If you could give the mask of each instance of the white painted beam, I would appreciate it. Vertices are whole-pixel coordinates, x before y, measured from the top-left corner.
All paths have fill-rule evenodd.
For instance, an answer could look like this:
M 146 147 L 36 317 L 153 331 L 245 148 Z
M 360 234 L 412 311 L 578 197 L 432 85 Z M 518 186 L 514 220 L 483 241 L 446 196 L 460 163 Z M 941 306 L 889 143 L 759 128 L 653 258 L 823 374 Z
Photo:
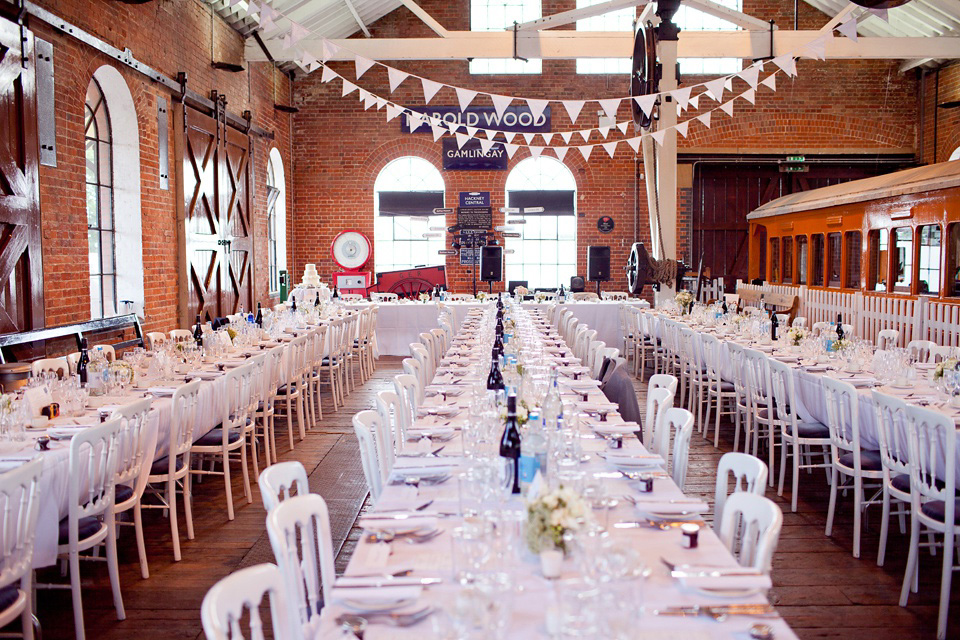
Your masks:
M 447 37 L 448 31 L 428 13 L 413 0 L 400 0 L 402 4 L 418 17 L 422 21 L 441 37 Z
M 542 30 L 574 23 L 578 20 L 604 14 L 628 7 L 643 5 L 648 5 L 648 0 L 608 0 L 608 1 L 590 6 L 566 11 L 523 23 L 518 25 L 517 30 Z
M 344 1 L 350 12 L 353 16 L 361 30 L 367 38 L 371 38 L 371 34 L 369 30 L 354 6 L 352 0 L 344 0 Z
M 333 56 L 332 60 L 353 60 L 352 52 L 375 60 L 444 60 L 473 58 L 482 59 L 511 58 L 514 54 L 514 34 L 510 32 L 484 32 L 450 31 L 447 38 L 406 38 L 332 39 L 332 43 L 343 48 Z M 633 34 L 629 32 L 595 32 L 563 30 L 559 31 L 522 32 L 517 39 L 518 55 L 548 60 L 586 58 L 631 58 L 633 48 Z M 856 41 L 840 36 L 827 39 L 826 56 L 832 59 L 895 59 L 910 60 L 919 58 L 960 59 L 960 37 L 921 37 L 909 38 L 861 37 Z M 736 58 L 751 59 L 768 56 L 770 52 L 769 33 L 750 31 L 720 32 L 691 32 L 679 34 L 678 58 Z M 780 30 L 774 33 L 774 55 L 798 51 L 821 32 Z M 265 42 L 276 60 L 292 60 L 296 52 L 285 51 L 279 38 Z M 300 42 L 301 49 L 319 58 L 322 54 L 322 40 L 308 38 Z M 248 43 L 246 60 L 259 61 L 267 59 L 257 45 Z
M 900 69 L 901 74 L 923 65 L 931 62 L 935 59 L 929 58 L 919 58 L 917 59 L 907 60 L 901 64 Z
M 638 25 L 644 25 L 648 21 L 653 20 L 655 13 L 656 5 L 653 3 L 647 3 L 643 8 L 638 18 Z M 656 21 L 653 23 L 656 24 Z
M 716 3 L 710 0 L 681 0 L 683 4 L 707 14 L 727 21 L 748 30 L 763 31 L 769 31 L 770 27 L 770 23 L 759 19 L 742 12 L 724 6 Z

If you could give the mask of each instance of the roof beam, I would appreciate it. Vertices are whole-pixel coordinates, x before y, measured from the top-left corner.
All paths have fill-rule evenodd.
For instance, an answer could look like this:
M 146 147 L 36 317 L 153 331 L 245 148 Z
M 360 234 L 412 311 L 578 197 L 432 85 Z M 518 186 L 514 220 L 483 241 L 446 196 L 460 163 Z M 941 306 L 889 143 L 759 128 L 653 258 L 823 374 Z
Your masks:
M 407 38 L 333 39 L 332 43 L 343 48 L 333 55 L 332 60 L 353 60 L 353 52 L 374 60 L 431 60 L 512 58 L 515 54 L 513 31 L 488 32 L 450 31 L 447 38 Z M 517 52 L 520 56 L 548 60 L 586 58 L 630 58 L 635 38 L 631 32 L 597 32 L 560 30 L 556 31 L 527 31 L 517 34 Z M 894 59 L 911 60 L 919 58 L 960 59 L 960 37 L 860 37 L 857 42 L 845 37 L 827 38 L 826 57 L 832 59 Z M 680 32 L 677 55 L 681 58 L 734 58 L 753 59 L 770 55 L 770 33 L 757 31 L 697 32 Z M 774 33 L 774 55 L 799 50 L 823 32 L 812 30 L 779 30 Z M 273 39 L 266 43 L 276 60 L 293 60 L 297 52 L 283 49 L 281 40 Z M 323 55 L 322 39 L 308 38 L 300 42 L 302 49 L 319 58 Z M 248 43 L 246 60 L 259 61 L 267 59 L 257 45 Z
M 362 31 L 367 38 L 371 38 L 371 34 L 369 30 L 354 6 L 352 0 L 343 0 L 351 13 Z
M 900 68 L 900 72 L 904 73 L 918 67 L 934 61 L 934 58 L 916 58 L 918 59 L 907 60 L 901 64 Z
M 770 23 L 756 18 L 740 11 L 734 10 L 716 3 L 710 0 L 683 0 L 681 3 L 702 12 L 732 23 L 745 29 L 757 31 L 768 31 L 771 27 Z
M 642 5 L 648 5 L 649 0 L 610 0 L 590 6 L 566 11 L 523 23 L 517 26 L 517 30 L 542 30 L 574 23 L 578 20 L 608 13 L 620 9 Z M 508 29 L 512 31 L 512 26 Z
M 651 2 L 645 5 L 638 16 L 637 23 L 641 25 L 645 24 L 648 20 L 652 20 L 656 6 L 655 4 Z
M 437 34 L 442 37 L 447 37 L 448 31 L 436 20 L 413 0 L 400 0 L 403 5 L 408 9 Z

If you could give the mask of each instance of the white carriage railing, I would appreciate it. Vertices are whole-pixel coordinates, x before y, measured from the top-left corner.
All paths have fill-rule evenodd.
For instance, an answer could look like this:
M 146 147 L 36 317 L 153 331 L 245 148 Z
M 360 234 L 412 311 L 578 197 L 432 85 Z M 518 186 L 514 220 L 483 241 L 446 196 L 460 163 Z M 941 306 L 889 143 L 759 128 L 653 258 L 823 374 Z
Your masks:
M 898 345 L 904 347 L 911 340 L 926 339 L 945 346 L 960 346 L 960 304 L 944 302 L 922 296 L 915 298 L 860 292 L 842 292 L 808 288 L 804 286 L 772 285 L 752 285 L 737 281 L 737 289 L 759 291 L 765 293 L 784 293 L 798 296 L 800 300 L 798 315 L 807 317 L 807 327 L 821 321 L 834 322 L 839 313 L 845 323 L 853 324 L 856 336 L 875 342 L 877 334 L 883 329 L 897 329 L 900 333 Z
M 707 281 L 702 287 L 699 302 L 706 304 L 708 302 L 712 300 L 719 300 L 724 291 L 724 280 L 721 276 Z

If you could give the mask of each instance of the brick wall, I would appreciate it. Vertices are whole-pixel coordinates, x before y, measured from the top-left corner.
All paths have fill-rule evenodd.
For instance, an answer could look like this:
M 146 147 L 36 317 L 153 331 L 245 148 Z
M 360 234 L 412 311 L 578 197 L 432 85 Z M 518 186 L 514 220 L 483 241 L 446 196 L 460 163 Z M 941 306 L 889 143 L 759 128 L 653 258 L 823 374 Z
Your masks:
M 738 99 L 733 120 L 716 113 L 712 130 L 691 124 L 689 139 L 680 139 L 680 153 L 867 153 L 912 152 L 915 142 L 916 77 L 899 73 L 897 61 L 826 62 L 800 61 L 798 79 L 779 78 L 777 93 L 761 89 L 755 107 Z M 314 262 L 325 277 L 335 269 L 328 252 L 333 237 L 344 228 L 355 228 L 373 237 L 373 185 L 377 174 L 390 160 L 407 155 L 418 155 L 441 167 L 440 143 L 427 134 L 401 134 L 399 119 L 387 123 L 384 112 L 364 111 L 355 93 L 341 99 L 341 81 L 321 84 L 319 71 L 294 83 L 295 103 L 301 110 L 294 118 L 295 133 L 293 150 L 297 208 L 292 275 L 298 280 L 305 263 Z M 614 281 L 605 287 L 612 290 L 626 287 L 621 270 L 635 236 L 648 243 L 649 229 L 645 190 L 642 182 L 635 202 L 635 155 L 626 145 L 620 145 L 613 160 L 597 145 L 588 164 L 575 149 L 564 160 L 578 182 L 578 271 L 585 274 L 587 245 L 611 244 Z M 542 74 L 518 77 L 469 75 L 467 61 L 386 62 L 392 66 L 444 83 L 495 93 L 537 98 L 622 96 L 627 93 L 625 76 L 576 75 L 574 61 L 544 61 Z M 506 171 L 444 171 L 447 206 L 455 206 L 459 190 L 490 190 L 495 208 L 503 206 Z M 424 104 L 419 82 L 409 79 L 391 95 L 383 68 L 374 67 L 357 82 L 363 88 L 408 107 Z M 375 37 L 428 37 L 434 34 L 404 7 L 369 26 Z M 469 29 L 468 0 L 424 0 L 419 4 L 448 29 Z M 786 28 L 792 28 L 793 2 L 761 2 L 745 1 L 745 11 L 762 19 L 774 18 Z M 451 288 L 466 291 L 471 278 L 468 267 L 460 267 L 456 256 L 445 257 Z M 680 250 L 689 252 L 690 193 L 681 193 Z M 825 16 L 801 2 L 800 28 L 817 28 L 826 22 Z M 556 106 L 552 113 L 552 131 L 573 130 L 564 108 Z M 595 223 L 600 215 L 612 216 L 617 224 L 613 234 L 598 234 Z M 596 125 L 595 104 L 585 107 L 575 129 Z M 575 7 L 575 0 L 544 2 L 544 15 Z M 443 88 L 430 105 L 457 105 L 455 92 Z M 355 80 L 353 63 L 340 62 L 330 65 L 347 80 Z M 522 149 L 508 162 L 511 169 L 530 154 Z M 623 104 L 617 120 L 629 119 L 628 104 Z M 747 86 L 737 79 L 734 88 L 738 93 Z M 685 83 L 697 83 L 704 78 L 684 77 Z M 479 96 L 473 104 L 488 105 L 487 99 Z M 591 145 L 605 141 L 594 135 Z M 700 106 L 709 108 L 710 99 L 704 99 Z
M 922 92 L 921 103 L 918 107 L 919 120 L 923 128 L 922 134 L 923 140 L 922 148 L 918 153 L 923 164 L 947 161 L 953 151 L 960 147 L 960 108 L 939 109 L 936 105 L 960 100 L 960 65 L 951 64 L 938 70 L 920 70 L 910 73 L 921 76 Z
M 132 70 L 32 17 L 29 26 L 38 36 L 54 43 L 58 167 L 41 167 L 40 173 L 46 325 L 89 320 L 89 297 L 83 150 L 84 96 L 92 75 L 102 65 L 113 65 L 124 76 L 133 98 L 139 122 L 143 243 L 146 304 L 146 330 L 168 330 L 177 327 L 178 282 L 175 167 L 172 109 L 168 118 L 170 189 L 160 189 L 158 173 L 158 143 L 157 96 L 163 96 L 171 106 L 170 91 Z M 248 70 L 237 74 L 211 68 L 211 36 L 218 60 L 242 62 L 243 42 L 241 37 L 199 0 L 170 0 L 134 6 L 109 0 L 39 0 L 51 12 L 120 49 L 129 48 L 139 60 L 170 77 L 186 70 L 189 88 L 206 97 L 214 89 L 226 95 L 228 110 L 236 114 L 251 110 L 254 124 L 276 135 L 273 141 L 254 136 L 254 213 L 257 293 L 265 294 L 267 287 L 265 179 L 269 148 L 276 146 L 284 159 L 288 184 L 288 228 L 292 227 L 293 208 L 290 116 L 273 110 L 275 85 L 278 102 L 290 102 L 291 85 L 285 76 L 267 63 L 247 64 Z

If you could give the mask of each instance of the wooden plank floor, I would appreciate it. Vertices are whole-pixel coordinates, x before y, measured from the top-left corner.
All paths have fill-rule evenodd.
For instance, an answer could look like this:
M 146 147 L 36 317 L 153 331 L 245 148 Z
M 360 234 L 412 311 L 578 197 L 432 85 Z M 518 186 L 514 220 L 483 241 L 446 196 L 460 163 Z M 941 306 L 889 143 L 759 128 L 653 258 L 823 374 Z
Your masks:
M 862 544 L 863 558 L 852 558 L 852 503 L 849 498 L 840 500 L 833 538 L 824 535 L 828 494 L 824 474 L 802 475 L 798 512 L 790 513 L 789 486 L 781 499 L 774 490 L 767 493 L 784 509 L 784 526 L 773 569 L 772 601 L 801 638 L 931 638 L 935 636 L 941 555 L 921 554 L 920 594 L 912 594 L 909 608 L 897 606 L 908 541 L 893 523 L 885 568 L 875 566 L 880 512 L 869 513 Z M 87 637 L 109 639 L 202 638 L 198 606 L 211 585 L 243 564 L 263 535 L 265 515 L 253 480 L 254 503 L 238 507 L 235 521 L 226 520 L 222 483 L 214 478 L 196 488 L 195 504 L 196 540 L 183 542 L 183 561 L 174 564 L 168 524 L 157 511 L 146 514 L 146 527 L 151 579 L 141 580 L 132 530 L 124 530 L 120 543 L 121 580 L 128 619 L 116 621 L 104 564 L 82 563 Z M 291 453 L 281 444 L 281 460 L 300 459 L 309 470 L 339 462 L 326 454 L 352 429 L 350 419 L 355 412 L 373 406 L 375 392 L 389 387 L 392 377 L 401 371 L 399 358 L 381 358 L 375 376 L 347 399 L 347 406 L 334 414 L 327 398 L 325 418 Z M 733 435 L 730 425 L 722 423 L 719 450 L 695 433 L 691 446 L 687 492 L 713 503 L 717 462 L 723 453 L 732 449 Z M 38 597 L 39 613 L 47 639 L 73 638 L 69 591 L 40 591 Z M 951 615 L 951 637 L 960 637 L 960 588 L 954 586 Z M 354 526 L 336 561 L 341 570 L 352 552 L 360 531 Z M 48 570 L 39 574 L 42 581 L 59 580 L 58 572 Z M 243 496 L 240 481 L 234 483 L 234 496 Z M 643 401 L 643 384 L 634 383 Z M 279 428 L 278 439 L 287 437 L 284 429 Z

